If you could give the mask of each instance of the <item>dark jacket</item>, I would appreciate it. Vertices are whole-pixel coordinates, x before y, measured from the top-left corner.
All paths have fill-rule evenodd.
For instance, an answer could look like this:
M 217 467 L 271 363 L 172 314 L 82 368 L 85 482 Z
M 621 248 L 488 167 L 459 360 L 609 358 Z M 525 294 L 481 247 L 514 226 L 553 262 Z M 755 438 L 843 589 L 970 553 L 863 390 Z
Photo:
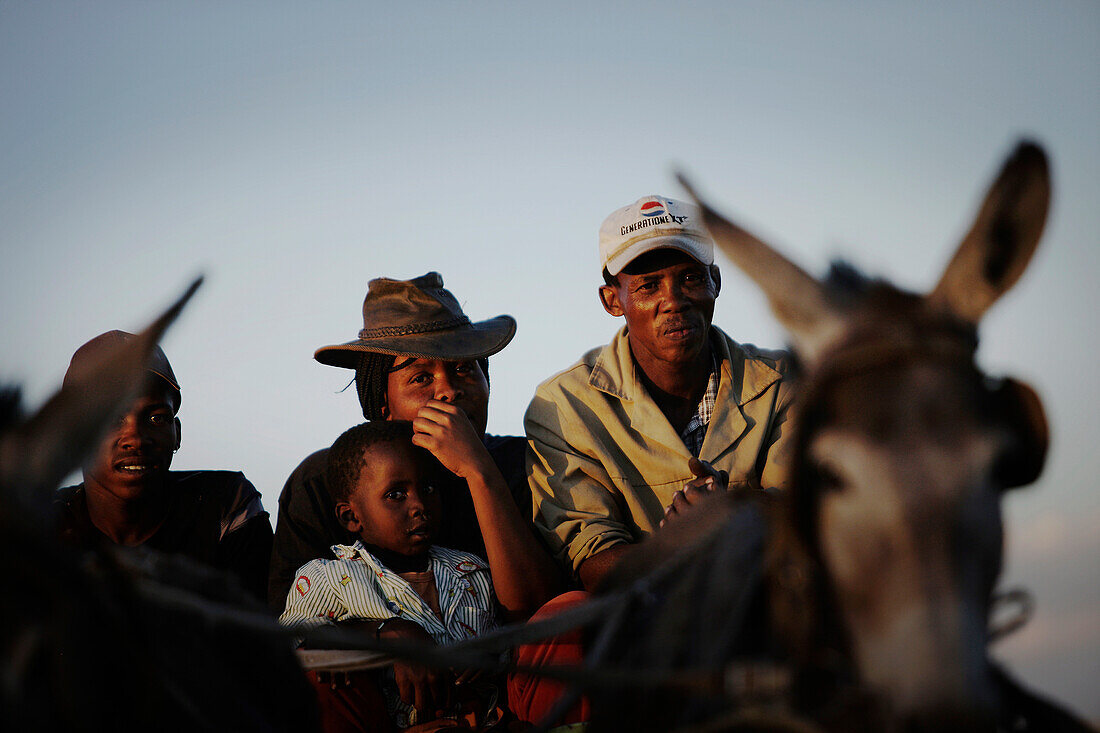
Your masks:
M 245 589 L 259 599 L 264 599 L 268 564 L 273 536 L 268 514 L 263 508 L 260 494 L 241 472 L 225 471 L 170 471 L 167 476 L 172 500 L 166 520 L 142 546 L 165 553 L 181 554 L 212 567 L 229 571 L 237 577 Z M 59 489 L 54 498 L 60 538 L 76 547 L 89 547 L 94 544 L 111 541 L 90 520 L 87 509 L 85 485 L 80 484 Z

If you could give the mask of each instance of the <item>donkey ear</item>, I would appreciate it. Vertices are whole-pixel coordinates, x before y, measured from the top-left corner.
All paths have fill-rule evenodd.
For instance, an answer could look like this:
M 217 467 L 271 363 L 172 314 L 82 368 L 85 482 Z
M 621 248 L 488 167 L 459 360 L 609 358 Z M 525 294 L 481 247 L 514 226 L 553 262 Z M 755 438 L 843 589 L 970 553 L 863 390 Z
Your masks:
M 705 224 L 717 244 L 727 257 L 763 290 L 776 317 L 792 336 L 794 346 L 802 360 L 808 364 L 814 364 L 825 348 L 836 339 L 843 330 L 844 322 L 839 311 L 829 304 L 822 284 L 771 247 L 750 233 L 721 216 L 699 199 L 691 185 L 681 173 L 676 177 L 701 210 Z
M 974 223 L 929 298 L 931 303 L 945 307 L 967 321 L 976 324 L 988 308 L 1017 281 L 1027 266 L 1038 244 L 1048 212 L 1051 185 L 1047 157 L 1038 145 L 1025 141 L 1020 143 L 1004 165 L 989 191 Z

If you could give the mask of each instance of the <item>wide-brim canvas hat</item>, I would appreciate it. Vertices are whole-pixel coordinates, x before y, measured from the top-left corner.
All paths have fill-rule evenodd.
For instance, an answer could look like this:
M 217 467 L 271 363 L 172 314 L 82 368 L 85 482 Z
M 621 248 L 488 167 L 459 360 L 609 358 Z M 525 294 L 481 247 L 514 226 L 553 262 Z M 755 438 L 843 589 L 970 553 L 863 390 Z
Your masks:
M 112 330 L 99 335 L 79 347 L 73 356 L 63 379 L 63 385 L 80 381 L 99 367 L 104 354 L 121 342 L 125 342 L 137 338 L 134 334 L 118 330 Z M 146 371 L 158 377 L 169 385 L 175 395 L 175 412 L 180 408 L 182 394 L 179 383 L 165 354 L 159 345 L 155 345 L 148 358 L 145 367 Z
M 363 306 L 363 327 L 357 339 L 341 344 L 320 347 L 313 357 L 322 364 L 353 369 L 358 367 L 360 354 L 372 352 L 397 356 L 451 360 L 470 360 L 491 356 L 507 346 L 515 334 L 516 322 L 510 315 L 503 315 L 473 323 L 463 312 L 454 296 L 444 288 L 442 276 L 435 271 L 410 280 L 379 278 L 370 281 Z
M 654 249 L 671 248 L 685 252 L 703 265 L 713 265 L 713 240 L 704 226 L 700 209 L 691 204 L 660 196 L 647 196 L 617 210 L 607 217 L 601 226 L 599 237 L 599 255 L 601 267 L 607 269 L 610 275 L 616 275 L 628 264 L 641 255 Z

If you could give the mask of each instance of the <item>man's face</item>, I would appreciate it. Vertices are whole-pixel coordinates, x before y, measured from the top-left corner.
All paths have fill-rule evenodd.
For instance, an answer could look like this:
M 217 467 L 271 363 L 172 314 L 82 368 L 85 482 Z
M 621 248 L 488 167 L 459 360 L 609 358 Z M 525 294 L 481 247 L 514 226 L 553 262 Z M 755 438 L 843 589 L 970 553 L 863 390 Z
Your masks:
M 716 298 L 720 288 L 717 269 L 703 265 L 685 253 L 672 249 L 658 249 L 643 254 L 627 265 L 617 276 L 617 285 L 605 285 L 600 288 L 601 301 L 609 314 L 625 317 L 632 351 L 640 364 L 659 362 L 668 365 L 685 365 L 691 363 L 705 350 Z
M 423 556 L 432 544 L 440 526 L 441 498 L 432 481 L 437 476 L 425 464 L 424 456 L 416 454 L 411 444 L 400 442 L 379 442 L 367 449 L 359 477 L 346 502 L 337 505 L 337 512 L 349 530 L 359 535 L 366 543 L 410 557 Z M 352 515 L 345 513 L 350 506 Z
M 170 467 L 174 451 L 180 446 L 180 422 L 174 416 L 174 404 L 175 394 L 163 380 L 153 377 L 148 380 L 143 392 L 103 441 L 94 459 L 84 470 L 85 483 L 92 489 L 99 488 L 124 501 L 140 498 L 147 488 L 163 482 Z
M 453 403 L 464 411 L 479 435 L 483 435 L 486 429 L 489 390 L 487 379 L 476 361 L 450 361 L 420 358 L 397 370 L 389 373 L 387 383 L 385 414 L 387 419 L 412 421 L 421 407 L 432 399 Z M 397 357 L 399 365 L 404 357 Z

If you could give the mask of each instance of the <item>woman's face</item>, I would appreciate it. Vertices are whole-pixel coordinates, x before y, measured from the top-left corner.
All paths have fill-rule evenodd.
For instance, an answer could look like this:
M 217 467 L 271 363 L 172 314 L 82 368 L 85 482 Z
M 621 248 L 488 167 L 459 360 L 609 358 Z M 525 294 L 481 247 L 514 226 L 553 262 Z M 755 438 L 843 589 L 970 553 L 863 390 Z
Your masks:
M 431 398 L 455 404 L 464 411 L 478 434 L 483 436 L 486 428 L 489 391 L 487 378 L 476 360 L 453 361 L 419 358 L 388 374 L 384 413 L 387 419 L 412 421 L 420 410 Z

